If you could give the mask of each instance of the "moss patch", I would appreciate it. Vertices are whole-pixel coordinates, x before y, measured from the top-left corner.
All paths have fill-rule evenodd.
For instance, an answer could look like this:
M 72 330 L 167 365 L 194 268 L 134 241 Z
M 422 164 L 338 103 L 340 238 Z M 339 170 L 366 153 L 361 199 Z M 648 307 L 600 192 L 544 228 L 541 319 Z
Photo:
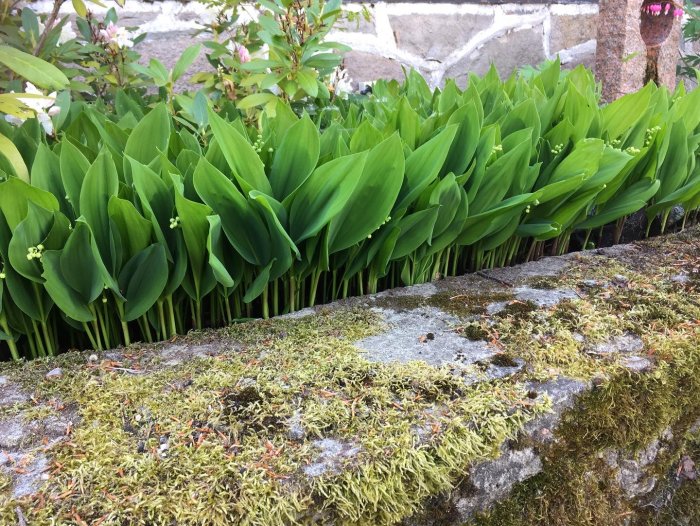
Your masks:
M 351 342 L 378 331 L 381 322 L 372 314 L 354 310 L 339 310 L 297 320 L 279 320 L 238 325 L 225 331 L 237 347 L 212 357 L 194 359 L 174 367 L 166 367 L 138 348 L 128 349 L 119 363 L 105 358 L 91 364 L 83 355 L 66 356 L 57 361 L 64 369 L 63 377 L 33 386 L 40 399 L 59 398 L 78 407 L 81 421 L 68 440 L 52 451 L 54 463 L 49 480 L 37 496 L 15 502 L 0 488 L 0 524 L 15 522 L 15 507 L 20 505 L 29 524 L 83 524 L 214 525 L 246 524 L 266 526 L 312 522 L 311 517 L 319 511 L 333 524 L 391 524 L 413 512 L 427 496 L 450 489 L 467 463 L 494 456 L 504 441 L 515 436 L 525 422 L 546 409 L 546 403 L 534 404 L 521 384 L 499 383 L 470 387 L 447 370 L 416 363 L 388 366 L 365 361 Z M 35 380 L 50 364 L 37 362 L 15 372 L 15 377 Z
M 586 300 L 563 303 L 553 309 L 514 316 L 492 322 L 485 321 L 509 353 L 527 359 L 532 376 L 544 379 L 558 374 L 592 380 L 599 386 L 581 398 L 576 408 L 565 415 L 556 433 L 557 441 L 543 450 L 544 471 L 518 486 L 511 498 L 472 523 L 479 526 L 521 526 L 550 525 L 593 526 L 698 524 L 700 502 L 697 481 L 681 486 L 670 505 L 653 514 L 640 501 L 630 500 L 621 491 L 617 470 L 605 461 L 605 451 L 618 451 L 631 455 L 648 445 L 667 429 L 671 429 L 674 437 L 685 437 L 688 429 L 700 416 L 700 296 L 696 280 L 672 280 L 679 273 L 695 275 L 700 262 L 700 243 L 696 236 L 680 240 L 670 239 L 662 251 L 656 243 L 627 263 L 596 257 L 581 257 L 577 270 L 568 274 L 561 284 L 573 287 L 584 279 L 598 281 L 600 285 L 588 290 Z M 638 334 L 644 343 L 644 356 L 655 364 L 652 372 L 639 374 L 623 368 L 619 357 L 601 358 L 587 352 L 591 342 L 598 342 L 626 332 Z M 671 452 L 659 456 L 648 472 L 664 478 L 687 446 L 687 438 L 674 438 Z

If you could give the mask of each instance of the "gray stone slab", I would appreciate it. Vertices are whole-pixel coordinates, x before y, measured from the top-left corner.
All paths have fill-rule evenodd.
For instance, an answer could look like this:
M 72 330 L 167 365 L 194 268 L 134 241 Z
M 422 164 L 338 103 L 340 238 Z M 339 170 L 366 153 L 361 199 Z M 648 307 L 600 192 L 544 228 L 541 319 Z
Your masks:
M 458 15 L 447 15 L 429 14 L 421 15 L 409 14 L 411 15 L 389 16 L 390 21 L 399 49 L 405 50 L 423 58 L 430 60 L 442 61 L 451 53 L 466 43 L 477 33 L 489 27 L 493 22 L 494 17 L 492 14 L 486 15 L 466 14 Z
M 587 351 L 591 354 L 602 355 L 638 353 L 644 350 L 644 344 L 640 337 L 634 334 L 627 333 L 611 338 L 610 340 L 596 344 L 595 346 Z
M 514 300 L 525 303 L 529 303 L 540 308 L 550 308 L 555 306 L 565 300 L 573 300 L 579 297 L 575 290 L 567 289 L 539 289 L 528 287 L 518 287 L 513 290 L 514 296 Z M 488 315 L 494 315 L 504 310 L 512 301 L 493 302 L 486 307 L 486 311 Z
M 469 519 L 477 512 L 484 511 L 494 503 L 506 497 L 515 485 L 533 476 L 542 471 L 542 461 L 533 448 L 526 448 L 522 450 L 507 450 L 497 459 L 479 464 L 469 472 L 469 482 L 472 490 L 471 494 L 458 499 L 455 506 L 461 520 L 465 521 Z
M 461 87 L 466 84 L 468 74 L 472 72 L 482 75 L 488 71 L 492 63 L 495 65 L 501 77 L 507 77 L 515 70 L 525 65 L 538 64 L 546 59 L 543 42 L 544 30 L 542 24 L 537 26 L 508 32 L 489 41 L 480 48 L 469 54 L 452 66 L 446 72 L 446 78 L 454 78 Z
M 551 18 L 550 41 L 550 49 L 552 53 L 575 46 L 596 38 L 597 34 L 597 14 L 555 15 L 554 13 Z
M 389 327 L 387 331 L 356 342 L 355 345 L 366 352 L 365 358 L 371 361 L 387 363 L 398 362 L 423 361 L 431 365 L 458 364 L 466 365 L 489 359 L 495 354 L 495 350 L 484 341 L 472 341 L 460 336 L 453 331 L 451 325 L 458 322 L 457 318 L 434 307 L 422 307 L 400 312 L 391 309 L 373 308 L 376 312 L 380 313 Z

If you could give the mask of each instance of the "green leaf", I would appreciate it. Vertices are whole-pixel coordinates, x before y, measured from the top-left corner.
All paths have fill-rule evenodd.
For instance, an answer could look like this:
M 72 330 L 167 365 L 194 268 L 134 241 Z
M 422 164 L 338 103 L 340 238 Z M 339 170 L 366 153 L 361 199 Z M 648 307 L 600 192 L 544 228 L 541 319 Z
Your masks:
M 61 267 L 60 262 L 62 251 L 58 250 L 46 251 L 42 257 L 43 265 L 43 278 L 45 281 L 44 286 L 45 290 L 61 311 L 74 320 L 81 322 L 89 322 L 94 319 L 94 315 L 82 296 L 69 286 L 63 273 Z
M 202 199 L 214 212 L 220 216 L 221 224 L 226 235 L 233 246 L 244 259 L 254 265 L 263 266 L 268 265 L 270 258 L 270 248 L 267 242 L 269 236 L 264 222 L 260 216 L 249 204 L 245 198 L 230 180 L 205 159 L 200 159 L 193 176 L 194 185 L 197 192 Z
M 29 184 L 29 173 L 26 165 L 19 151 L 12 141 L 0 133 L 0 154 L 9 162 L 17 177 L 23 181 Z
M 603 130 L 607 134 L 609 139 L 616 139 L 629 129 L 641 118 L 644 113 L 640 108 L 647 108 L 652 94 L 652 87 L 650 83 L 640 90 L 636 92 L 628 94 L 610 103 L 601 110 L 601 115 L 603 122 Z
M 208 217 L 212 211 L 209 206 L 186 199 L 180 190 L 175 190 L 175 202 L 186 247 L 193 280 L 198 298 L 202 297 L 201 283 L 207 268 L 205 260 L 207 252 L 207 239 L 209 231 L 209 224 Z
M 91 233 L 87 224 L 82 221 L 78 221 L 60 254 L 60 270 L 65 282 L 72 290 L 76 292 L 84 304 L 89 304 L 96 300 L 102 292 L 104 284 L 100 270 L 94 259 L 91 244 Z M 60 302 L 52 296 L 55 302 L 61 307 Z
M 35 258 L 28 258 L 29 247 L 36 247 L 46 239 L 54 223 L 54 212 L 43 208 L 29 201 L 27 215 L 15 228 L 8 246 L 9 262 L 16 271 L 24 277 L 38 283 L 44 282 L 41 276 L 42 271 L 40 262 Z
M 124 157 L 130 157 L 143 164 L 147 165 L 154 159 L 159 156 L 159 152 L 163 152 L 167 151 L 170 134 L 170 122 L 167 109 L 164 103 L 161 103 L 148 113 L 138 124 L 129 135 L 124 150 Z
M 274 260 L 263 268 L 253 282 L 246 290 L 243 300 L 246 303 L 250 303 L 262 294 L 270 279 L 270 273 Z
M 298 190 L 291 203 L 289 213 L 290 235 L 296 244 L 310 237 L 315 235 L 343 209 L 355 188 L 363 171 L 367 155 L 366 153 L 353 154 L 335 159 L 317 168 Z
M 80 196 L 84 178 L 90 167 L 90 163 L 80 150 L 73 145 L 70 141 L 64 140 L 61 145 L 61 149 L 59 159 L 61 178 L 69 203 L 71 204 L 76 216 L 80 216 Z
M 402 185 L 405 165 L 401 143 L 398 134 L 394 134 L 376 146 L 369 152 L 364 168 L 355 189 L 340 213 L 331 221 L 329 229 L 329 252 L 334 253 L 349 247 L 361 241 L 381 226 L 389 215 Z
M 317 97 L 318 91 L 317 74 L 315 70 L 308 68 L 304 68 L 297 71 L 296 79 L 300 87 L 304 90 L 306 94 L 313 98 Z
M 173 68 L 172 73 L 172 80 L 175 82 L 184 74 L 191 64 L 195 61 L 199 54 L 201 47 L 200 43 L 195 45 L 188 47 L 182 54 Z
M 418 148 L 407 157 L 405 165 L 405 178 L 394 210 L 399 210 L 410 205 L 420 194 L 438 175 L 443 167 L 452 143 L 458 131 L 458 125 L 450 125 L 432 139 Z
M 135 255 L 143 250 L 151 243 L 152 230 L 152 223 L 141 215 L 131 201 L 114 196 L 109 199 L 108 206 L 108 214 L 112 222 L 112 225 L 120 237 L 124 260 L 129 260 Z
M 59 204 L 55 196 L 45 191 L 31 186 L 27 183 L 17 178 L 11 178 L 0 184 L 0 210 L 4 215 L 10 229 L 14 230 L 21 221 L 26 217 L 28 210 L 28 205 L 30 202 L 48 210 L 55 211 L 59 210 Z
M 6 45 L 0 45 L 0 63 L 35 85 L 42 88 L 58 90 L 67 87 L 69 83 L 68 79 L 62 71 L 55 66 L 43 60 L 32 55 Z
M 397 224 L 400 229 L 400 234 L 396 242 L 391 258 L 393 260 L 401 259 L 407 256 L 424 244 L 430 244 L 432 239 L 432 234 L 435 222 L 437 220 L 439 207 L 435 206 L 428 209 L 419 211 L 402 218 Z
M 226 263 L 223 248 L 223 240 L 221 234 L 221 221 L 219 215 L 212 215 L 207 217 L 209 224 L 209 230 L 207 238 L 207 244 L 208 262 L 213 272 L 215 279 L 226 288 L 232 288 L 236 285 L 236 281 L 229 272 Z
M 242 190 L 246 194 L 252 190 L 257 190 L 272 196 L 272 190 L 266 175 L 262 161 L 248 141 L 243 137 L 235 127 L 228 123 L 209 108 L 209 121 L 211 129 L 232 172 Z
M 112 248 L 112 238 L 108 206 L 110 199 L 118 194 L 119 188 L 119 182 L 116 168 L 110 154 L 106 151 L 102 151 L 86 173 L 80 193 L 81 213 L 91 228 L 102 259 L 110 271 L 114 271 L 114 256 Z
M 318 131 L 308 115 L 306 115 L 287 129 L 275 154 L 271 168 L 269 182 L 272 189 L 272 195 L 280 201 L 284 200 L 291 195 L 303 184 L 313 171 L 319 159 L 320 145 L 320 139 Z
M 240 100 L 237 104 L 237 108 L 243 110 L 255 107 L 265 105 L 276 98 L 275 94 L 263 92 L 261 93 L 255 93 L 247 96 Z
M 168 280 L 168 265 L 165 249 L 162 244 L 153 244 L 139 253 L 126 263 L 119 276 L 119 287 L 124 293 L 126 300 L 124 321 L 132 321 L 144 315 L 157 301 L 164 290 Z

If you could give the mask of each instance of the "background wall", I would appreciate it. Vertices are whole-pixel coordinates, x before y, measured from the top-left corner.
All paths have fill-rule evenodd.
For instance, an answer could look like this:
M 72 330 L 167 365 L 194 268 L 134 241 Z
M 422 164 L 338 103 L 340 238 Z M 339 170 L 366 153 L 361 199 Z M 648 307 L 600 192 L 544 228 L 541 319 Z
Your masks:
M 530 64 L 535 65 L 558 54 L 566 68 L 581 64 L 594 68 L 595 62 L 598 4 L 590 1 L 574 2 L 564 0 L 559 3 L 448 2 L 379 2 L 365 4 L 372 16 L 370 21 L 347 23 L 332 34 L 333 39 L 351 45 L 354 50 L 346 54 L 345 65 L 356 86 L 380 78 L 403 78 L 402 65 L 419 69 L 433 85 L 439 85 L 448 77 L 456 78 L 460 85 L 464 85 L 469 71 L 483 74 L 493 62 L 501 75 L 507 75 L 515 68 Z M 120 25 L 135 26 L 148 33 L 148 38 L 137 49 L 146 58 L 155 57 L 171 65 L 185 48 L 205 36 L 193 36 L 201 22 L 212 18 L 213 13 L 199 3 L 168 0 L 153 3 L 129 0 L 120 11 Z M 50 10 L 51 2 L 43 0 L 33 5 L 44 11 Z M 358 3 L 345 3 L 346 9 L 361 10 Z M 61 12 L 70 13 L 73 7 L 67 2 Z M 195 67 L 207 68 L 203 57 Z

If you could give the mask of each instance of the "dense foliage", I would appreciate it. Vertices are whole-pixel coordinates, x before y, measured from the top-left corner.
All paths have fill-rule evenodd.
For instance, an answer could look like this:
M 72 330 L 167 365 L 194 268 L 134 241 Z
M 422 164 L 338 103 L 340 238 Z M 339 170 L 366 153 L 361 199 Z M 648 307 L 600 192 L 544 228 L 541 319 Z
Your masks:
M 378 82 L 371 97 L 339 101 L 312 116 L 296 114 L 288 104 L 278 103 L 274 116 L 264 112 L 258 124 L 243 119 L 231 104 L 214 113 L 204 97 L 177 96 L 171 108 L 163 102 L 149 108 L 145 101 L 118 92 L 113 112 L 98 103 L 72 102 L 53 140 L 34 118 L 17 127 L 0 121 L 0 178 L 0 334 L 14 358 L 50 354 L 67 347 L 105 348 L 136 339 L 156 340 L 208 325 L 216 325 L 251 316 L 277 314 L 348 295 L 430 280 L 437 276 L 508 263 L 540 254 L 545 247 L 555 253 L 566 250 L 573 231 L 590 232 L 640 210 L 664 222 L 673 206 L 682 204 L 687 214 L 700 207 L 700 170 L 696 164 L 700 133 L 700 91 L 671 93 L 652 85 L 600 108 L 593 76 L 582 67 L 563 73 L 556 61 L 539 72 L 500 81 L 494 69 L 483 78 L 472 76 L 465 92 L 449 81 L 443 90 L 431 90 L 419 74 L 410 72 L 405 84 Z

